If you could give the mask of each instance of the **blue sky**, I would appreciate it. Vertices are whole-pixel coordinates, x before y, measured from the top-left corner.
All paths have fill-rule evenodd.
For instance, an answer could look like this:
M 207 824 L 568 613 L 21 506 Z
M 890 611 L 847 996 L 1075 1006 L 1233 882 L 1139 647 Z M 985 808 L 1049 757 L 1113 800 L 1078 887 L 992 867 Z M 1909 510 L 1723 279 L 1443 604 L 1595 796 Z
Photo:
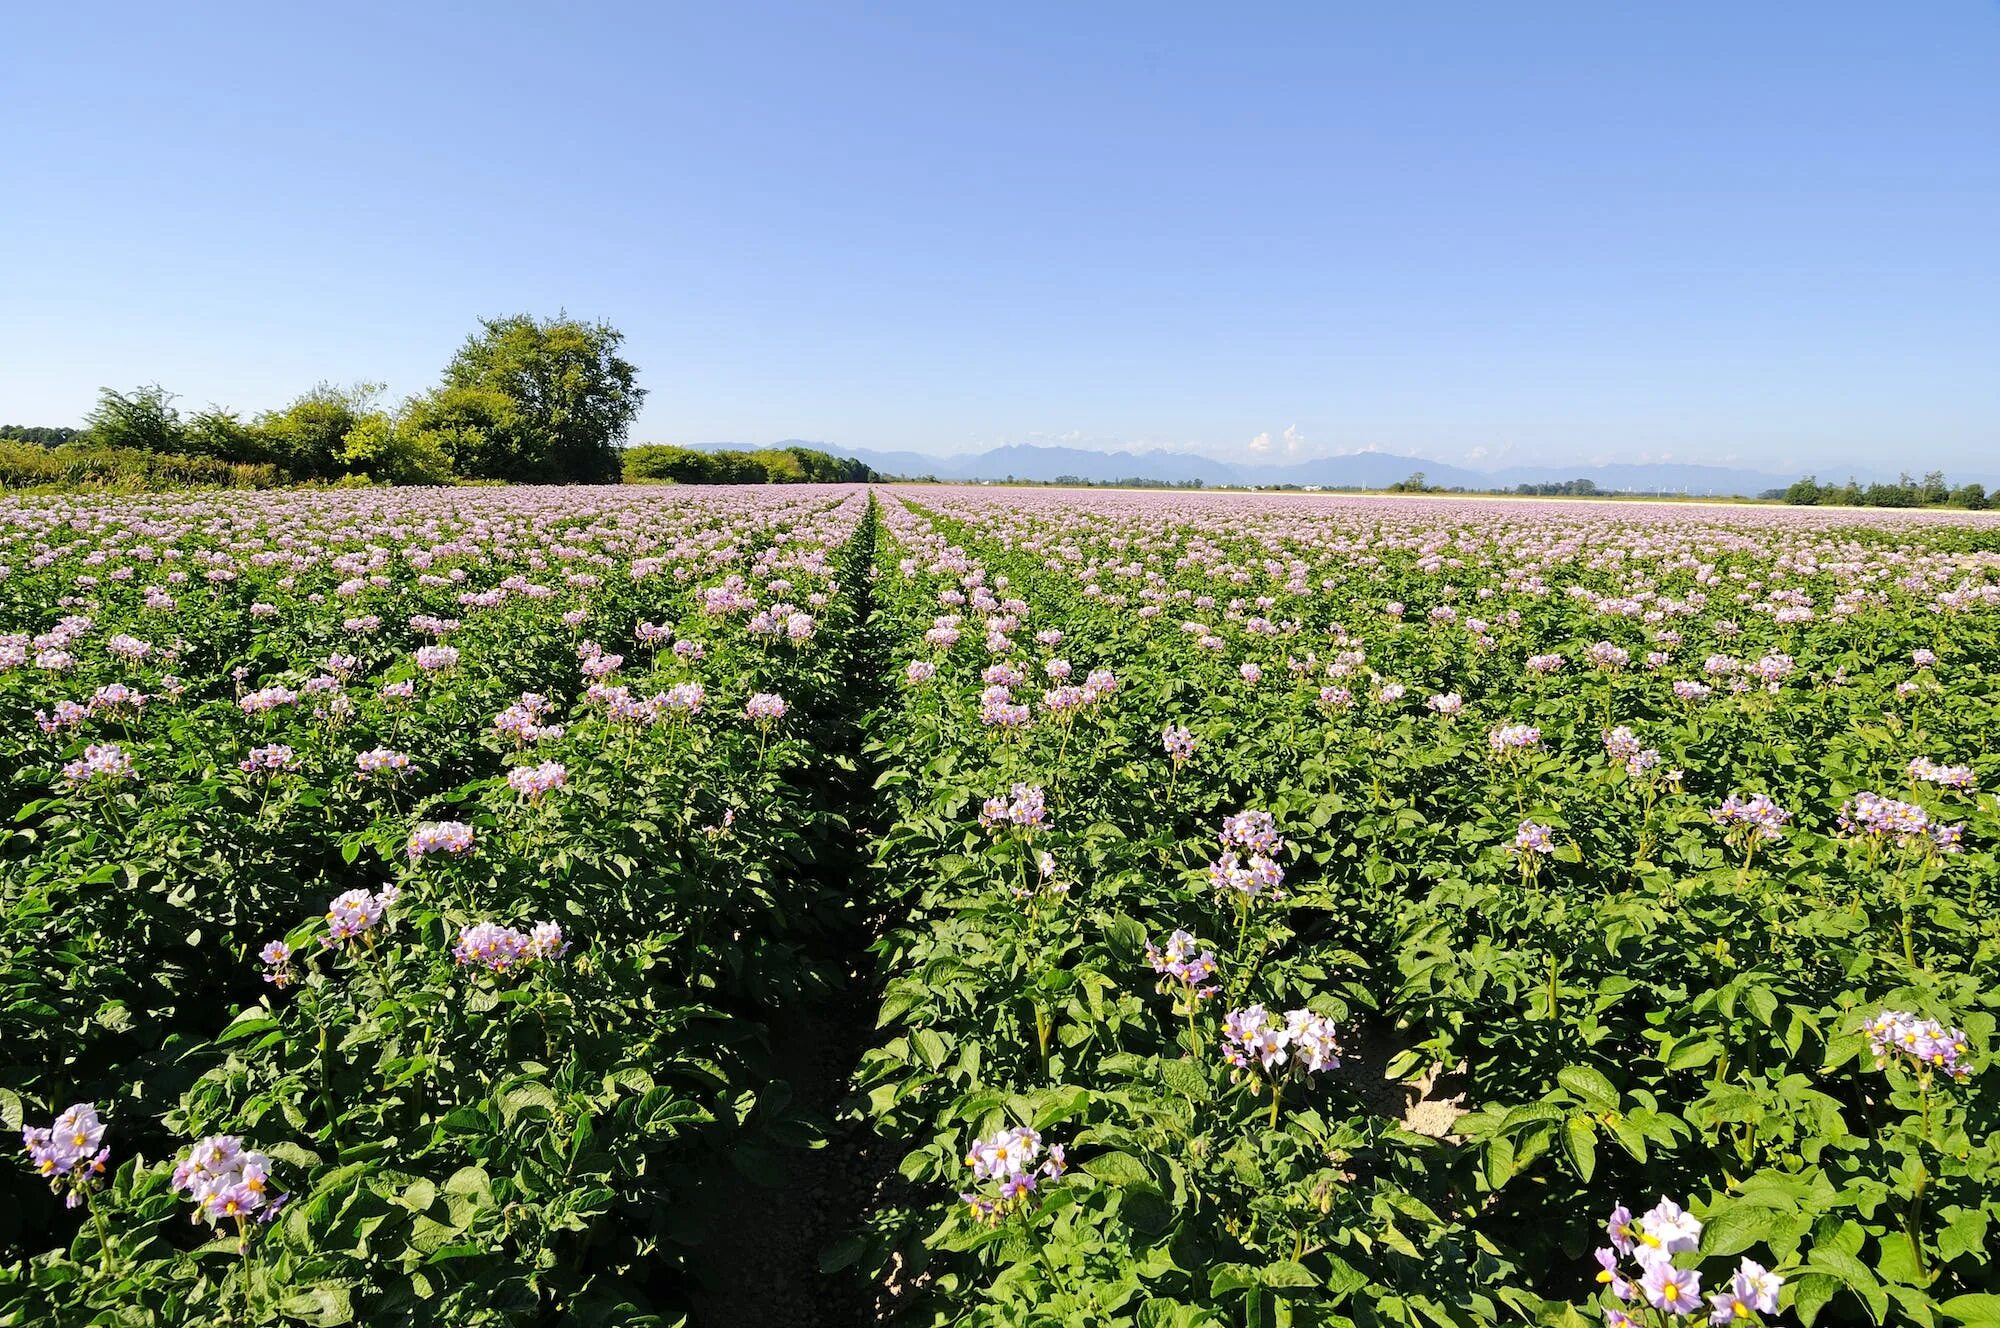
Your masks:
M 0 421 L 77 422 L 101 386 L 160 381 L 194 405 L 275 406 L 321 379 L 383 381 L 395 397 L 426 387 L 479 314 L 564 309 L 617 324 L 652 396 L 633 436 L 656 441 L 819 439 L 839 445 L 955 453 L 1014 441 L 1179 449 L 1278 460 L 1373 448 L 1478 465 L 1671 458 L 1781 469 L 1970 467 L 2000 452 L 2000 0 L 1838 3 L 1122 5 L 84 5 L 15 7 L 0 43 Z

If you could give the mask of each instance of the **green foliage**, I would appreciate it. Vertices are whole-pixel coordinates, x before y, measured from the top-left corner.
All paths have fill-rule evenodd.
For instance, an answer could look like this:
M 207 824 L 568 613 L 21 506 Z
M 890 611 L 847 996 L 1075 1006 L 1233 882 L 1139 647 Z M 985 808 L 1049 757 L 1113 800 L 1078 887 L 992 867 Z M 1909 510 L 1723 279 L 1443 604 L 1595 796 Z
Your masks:
M 0 441 L 10 441 L 26 443 L 47 447 L 54 447 L 81 440 L 87 430 L 69 427 L 57 427 L 0 425 Z
M 155 384 L 139 387 L 128 395 L 107 387 L 101 389 L 99 402 L 86 417 L 87 432 L 92 446 L 179 456 L 188 450 L 186 426 L 174 404 L 176 395 Z
M 0 1172 L 0 1319 L 10 1323 L 515 1325 L 679 1323 L 702 1272 L 707 1225 L 739 1161 L 811 1143 L 818 1127 L 795 1110 L 765 1047 L 770 1024 L 802 1011 L 845 975 L 807 952 L 856 910 L 827 868 L 847 852 L 828 749 L 854 747 L 850 663 L 865 606 L 835 587 L 865 587 L 873 536 L 859 497 L 773 495 L 759 505 L 677 506 L 638 492 L 574 508 L 509 490 L 465 492 L 444 509 L 423 494 L 147 501 L 147 507 L 28 502 L 6 514 L 5 540 L 63 535 L 61 551 L 0 584 L 6 621 L 45 623 L 86 572 L 97 572 L 96 629 L 69 673 L 0 668 L 0 1114 L 11 1131 L 85 1098 L 104 1107 L 114 1164 L 83 1210 L 69 1212 L 22 1166 Z M 698 609 L 699 584 L 635 557 L 728 529 L 733 550 L 701 573 L 742 576 L 766 553 L 819 608 L 813 634 L 776 645 Z M 235 1135 L 269 1158 L 271 1186 L 292 1196 L 274 1222 L 194 1224 L 170 1174 L 196 1138 Z M 699 678 L 709 705 L 635 721 L 587 698 L 571 613 L 628 659 L 612 677 L 641 698 Z M 453 955 L 463 927 L 491 921 L 561 926 L 570 950 L 497 972 Z M 145 691 L 147 702 L 45 734 L 33 712 L 118 678 Z M 61 768 L 98 741 L 121 742 L 140 774 L 131 783 L 72 788 Z M 401 891 L 362 941 L 334 940 L 326 903 L 345 890 Z M 470 850 L 420 859 L 406 851 L 413 826 L 441 819 L 472 827 Z M 525 745 L 492 722 L 531 689 L 559 726 Z M 452 618 L 450 668 L 419 668 L 417 614 Z M 515 791 L 508 772 L 547 761 L 567 767 L 565 783 L 534 798 Z M 250 689 L 287 682 L 302 700 L 259 714 L 238 704 L 237 668 Z M 741 718 L 752 691 L 790 696 L 792 711 L 767 727 Z M 706 649 L 693 660 L 634 636 L 652 618 Z M 460 588 L 531 578 L 551 584 L 468 608 Z M 295 947 L 281 985 L 260 979 L 259 950 L 276 938 Z M 404 775 L 360 770 L 356 755 L 392 745 L 411 757 Z M 244 771 L 246 754 L 279 742 L 292 756 L 275 774 Z M 140 657 L 105 648 L 119 631 L 164 643 Z M 578 557 L 617 574 L 567 579 L 551 566 Z M 305 548 L 333 555 L 274 562 L 254 551 Z M 85 508 L 103 517 L 90 538 L 65 532 Z M 145 525 L 139 549 L 123 538 L 126 520 Z M 370 561 L 388 543 L 412 556 Z
M 838 458 L 819 450 L 795 446 L 751 451 L 727 450 L 704 451 L 663 444 L 644 444 L 623 451 L 623 474 L 627 482 L 668 481 L 684 484 L 827 483 L 862 483 L 876 479 L 873 471 L 858 460 Z
M 1523 483 L 1516 486 L 1514 493 L 1527 496 L 1595 497 L 1601 492 L 1595 482 L 1584 476 L 1568 481 Z
M 642 401 L 634 367 L 616 353 L 623 335 L 606 324 L 519 316 L 484 321 L 448 365 L 442 386 L 411 398 L 394 414 L 378 405 L 379 385 L 365 384 L 344 388 L 323 382 L 289 404 L 246 423 L 235 412 L 216 406 L 184 418 L 172 393 L 154 384 L 125 393 L 105 387 L 84 431 L 6 427 L 0 438 L 47 445 L 85 440 L 96 449 L 274 468 L 296 480 L 370 480 L 404 484 L 439 484 L 455 479 L 536 482 L 617 482 L 621 477 L 620 446 Z M 121 482 L 143 485 L 149 472 L 166 484 L 244 482 L 244 476 L 200 467 L 137 466 L 127 463 L 120 467 Z M 25 460 L 12 467 L 22 484 L 61 483 L 78 465 L 41 466 Z M 784 458 L 782 467 L 809 470 L 804 462 Z M 90 473 L 101 474 L 109 467 L 100 459 Z M 761 481 L 769 468 L 752 467 Z
M 1808 475 L 1774 494 L 1793 506 L 1833 505 L 1899 508 L 1951 506 L 1968 510 L 1985 510 L 1989 501 L 1983 485 L 1971 483 L 1952 489 L 1942 472 L 1932 471 L 1919 480 L 1904 472 L 1894 484 L 1873 483 L 1862 487 L 1852 477 L 1842 485 L 1819 484 L 1815 476 Z
M 286 477 L 270 466 L 226 462 L 199 455 L 168 455 L 129 449 L 73 444 L 52 448 L 0 440 L 0 490 L 101 489 L 134 492 L 149 490 L 210 487 L 233 488 L 269 488 L 285 482 Z
M 615 483 L 621 478 L 619 448 L 647 393 L 636 385 L 636 368 L 617 354 L 624 335 L 603 322 L 592 324 L 560 316 L 542 321 L 526 314 L 482 320 L 481 330 L 470 336 L 444 371 L 445 388 L 497 393 L 512 404 L 505 418 L 489 413 L 481 446 L 465 458 L 468 476 L 518 481 Z
M 684 1320 L 745 1178 L 784 1187 L 789 1159 L 830 1140 L 852 1151 L 834 1197 L 854 1211 L 820 1266 L 868 1285 L 896 1323 L 1088 1328 L 1596 1324 L 1613 1308 L 1592 1257 L 1613 1204 L 1681 1200 L 1704 1229 L 1676 1259 L 1716 1289 L 1745 1257 L 1784 1277 L 1777 1322 L 1989 1323 L 2000 1213 L 1999 926 L 1994 749 L 2000 742 L 2000 577 L 1987 521 L 1771 510 L 1570 520 L 1546 507 L 923 490 L 924 503 L 776 484 L 754 491 L 511 490 L 14 502 L 0 523 L 0 797 L 0 1118 L 11 1130 L 88 1099 L 111 1120 L 112 1169 L 72 1213 L 22 1166 L 0 1178 L 0 1323 L 666 1325 Z M 870 963 L 879 996 L 842 1123 L 800 1110 L 774 1035 L 828 1009 Z M 192 1226 L 172 1165 L 207 1134 L 241 1135 L 293 1199 L 271 1224 Z M 1342 1065 L 1223 1055 L 1227 1013 L 1256 1007 L 1339 1035 Z M 453 953 L 466 927 L 558 922 L 573 949 L 492 970 Z M 975 1142 L 1024 1126 L 1067 1153 L 1016 1194 L 970 1171 Z M 1870 1034 L 1885 1009 L 1962 1029 L 1962 1078 Z M 372 466 L 424 431 L 361 410 L 341 445 Z M 1726 797 L 1767 793 L 1789 817 L 1764 840 L 1717 823 Z M 334 936 L 327 901 L 349 889 L 387 902 L 365 940 Z M 1176 929 L 1215 960 L 1204 991 L 1161 970 Z M 107 741 L 133 758 L 133 780 L 64 773 Z M 415 826 L 463 824 L 465 852 L 411 853 Z M 282 985 L 264 981 L 257 955 L 273 939 L 293 947 Z M 1901 799 L 1889 830 L 1866 830 L 1865 793 Z M 709 454 L 633 449 L 667 477 Z M 460 388 L 465 422 L 512 399 Z M 411 758 L 398 778 L 358 760 L 385 747 Z M 749 718 L 754 693 L 786 697 L 782 721 Z M 518 783 L 553 760 L 559 784 Z
M 377 384 L 358 384 L 345 389 L 323 382 L 284 408 L 259 416 L 255 430 L 275 462 L 300 477 L 331 478 L 346 472 L 350 436 L 363 430 L 362 451 L 375 455 L 387 450 L 388 419 L 375 404 L 381 390 Z
M 848 1257 L 908 1286 L 912 1319 L 966 1324 L 1597 1323 L 1591 1255 L 1614 1203 L 1677 1197 L 1708 1225 L 1697 1258 L 1713 1290 L 1745 1255 L 1783 1274 L 1786 1321 L 1949 1323 L 1983 1311 L 2000 1200 L 2000 1103 L 1993 1078 L 2000 920 L 1987 886 L 2000 827 L 1992 802 L 1914 781 L 1913 758 L 1987 762 L 2000 733 L 2000 637 L 1986 611 L 1938 612 L 1922 578 L 1847 613 L 1826 607 L 1912 558 L 1947 586 L 1972 573 L 1971 530 L 1804 525 L 1591 524 L 1528 535 L 1553 518 L 1425 517 L 1381 506 L 1269 517 L 1251 508 L 1028 510 L 1017 500 L 947 494 L 891 522 L 876 595 L 913 655 L 936 666 L 877 735 L 894 812 L 877 854 L 907 920 L 882 943 L 884 1041 L 861 1071 L 873 1118 L 919 1192 L 870 1220 Z M 1217 1055 L 1222 1012 L 1255 1002 L 1338 1018 L 1353 1064 L 1270 1087 Z M 966 1149 L 1001 1126 L 1031 1125 L 1068 1148 L 1071 1171 L 995 1221 L 968 1212 Z M 1115 668 L 1117 689 L 1067 720 L 1041 705 L 1024 731 L 982 723 L 991 661 L 1015 662 L 1031 702 L 1055 654 L 1075 669 Z M 1242 904 L 1206 879 L 1222 816 L 1266 808 L 1285 837 L 1283 896 Z M 1881 1008 L 1910 1009 L 1966 1029 L 1974 1073 L 1964 1084 L 1874 1055 L 1861 1026 Z M 1882 851 L 1839 827 L 1843 800 L 1882 788 L 1964 828 L 1964 852 Z M 1709 809 L 1735 790 L 1766 790 L 1795 815 L 1782 840 L 1745 862 L 1719 836 Z M 1143 951 L 1180 927 L 1218 957 L 1214 1002 L 1192 1002 L 1155 977 Z M 1716 658 L 1783 656 L 1795 670 L 1780 684 L 1684 702 L 1668 686 Z M 980 827 L 981 800 L 1024 783 L 1047 791 L 1048 821 L 1031 839 Z M 1584 666 L 1584 646 L 1602 639 L 1668 660 L 1659 672 Z M 1606 756 L 1606 730 L 1631 724 L 1660 759 L 1635 771 Z M 1529 871 L 1509 847 L 1523 819 L 1551 827 L 1555 851 Z M 1534 754 L 1502 760 L 1486 736 L 1504 722 L 1540 728 Z M 1644 586 L 1673 636 L 1615 612 L 1629 586 Z M 1005 598 L 1022 621 L 1011 653 L 983 639 Z M 1163 726 L 1190 728 L 1196 755 L 1177 765 L 1159 747 Z M 1777 620 L 1778 590 L 1820 606 L 1817 620 Z M 1320 700 L 1333 653 L 1352 697 Z M 1463 713 L 1425 712 L 1420 697 L 1460 693 Z M 963 635 L 932 636 L 940 609 L 966 615 Z M 1545 650 L 1570 662 L 1547 678 L 1524 667 Z M 1389 602 L 1451 615 L 1405 624 Z M 1879 539 L 1894 556 L 1828 556 Z M 1063 893 L 1035 890 L 1044 852 Z M 1051 628 L 1060 644 L 1028 649 L 1026 635 Z M 1742 605 L 1718 587 L 1759 584 Z

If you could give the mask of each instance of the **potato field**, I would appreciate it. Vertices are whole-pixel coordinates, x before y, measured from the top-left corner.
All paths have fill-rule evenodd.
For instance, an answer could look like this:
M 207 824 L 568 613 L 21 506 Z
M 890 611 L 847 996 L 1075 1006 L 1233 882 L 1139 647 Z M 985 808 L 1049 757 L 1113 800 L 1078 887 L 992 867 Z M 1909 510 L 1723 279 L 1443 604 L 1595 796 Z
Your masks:
M 0 1116 L 22 1139 L 0 1184 L 0 1325 L 972 1325 L 1017 1328 L 1792 1324 L 2000 1325 L 2000 873 L 2000 522 L 1962 513 L 914 486 L 361 489 L 0 501 Z

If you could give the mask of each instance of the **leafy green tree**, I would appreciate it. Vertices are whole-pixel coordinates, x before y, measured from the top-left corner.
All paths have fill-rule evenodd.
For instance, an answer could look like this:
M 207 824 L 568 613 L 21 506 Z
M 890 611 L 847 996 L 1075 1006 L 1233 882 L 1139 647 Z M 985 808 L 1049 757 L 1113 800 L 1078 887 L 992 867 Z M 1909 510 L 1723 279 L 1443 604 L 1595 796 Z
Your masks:
M 47 447 L 56 447 L 82 440 L 86 430 L 64 426 L 34 426 L 0 425 L 0 440 L 7 440 Z
M 157 384 L 141 386 L 128 395 L 107 387 L 101 389 L 98 404 L 85 418 L 90 442 L 94 446 L 130 449 L 177 456 L 187 451 L 187 431 L 179 411 L 173 404 L 177 396 Z
M 1817 505 L 1822 499 L 1821 489 L 1814 475 L 1807 475 L 1802 477 L 1783 491 L 1782 495 L 1785 502 L 1791 505 Z
M 398 426 L 409 445 L 421 452 L 437 455 L 457 474 L 471 478 L 503 478 L 515 469 L 514 454 L 522 428 L 514 399 L 493 388 L 444 386 L 407 401 Z
M 464 458 L 454 457 L 464 473 L 480 477 L 543 482 L 615 482 L 621 477 L 620 447 L 646 394 L 636 383 L 636 368 L 616 353 L 624 335 L 605 323 L 587 323 L 561 316 L 543 321 L 526 314 L 482 320 L 481 330 L 469 337 L 445 370 L 444 389 L 496 392 L 513 404 L 504 429 L 495 411 L 470 470 Z
M 1989 504 L 1988 496 L 1983 485 L 1976 483 L 1969 483 L 1952 492 L 1950 500 L 1952 505 L 1970 510 L 1985 510 Z
M 341 460 L 350 472 L 397 484 L 439 484 L 449 482 L 454 473 L 449 459 L 434 438 L 407 430 L 383 413 L 377 412 L 363 416 L 343 438 Z
M 714 483 L 715 469 L 707 454 L 687 448 L 662 444 L 647 444 L 627 449 L 623 454 L 623 475 L 630 482 L 655 481 L 671 481 L 684 484 Z
M 273 459 L 268 441 L 256 426 L 243 422 L 236 413 L 217 406 L 194 414 L 186 420 L 186 449 L 189 454 L 209 457 L 233 463 L 268 463 Z
M 300 477 L 331 478 L 346 472 L 344 457 L 347 435 L 367 418 L 382 414 L 376 402 L 381 385 L 364 383 L 345 389 L 323 382 L 281 410 L 268 412 L 259 418 L 256 426 L 271 454 L 271 459 Z

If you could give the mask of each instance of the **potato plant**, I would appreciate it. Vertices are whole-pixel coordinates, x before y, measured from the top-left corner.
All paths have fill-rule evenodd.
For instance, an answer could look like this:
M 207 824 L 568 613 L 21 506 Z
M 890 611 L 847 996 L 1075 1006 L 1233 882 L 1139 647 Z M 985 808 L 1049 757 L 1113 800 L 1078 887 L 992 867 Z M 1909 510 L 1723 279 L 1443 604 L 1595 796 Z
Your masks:
M 1996 1006 L 1992 769 L 1996 530 L 1907 521 L 1892 528 L 1780 512 L 922 492 L 886 510 L 877 605 L 900 624 L 902 707 L 876 738 L 897 812 L 876 853 L 909 916 L 880 946 L 885 1040 L 859 1076 L 878 1130 L 903 1141 L 904 1202 L 872 1216 L 836 1257 L 898 1272 L 914 1320 L 998 1324 L 1421 1324 L 1748 1321 L 1994 1323 L 2000 1146 L 1989 1068 Z M 1023 1128 L 1062 1154 L 1061 1176 L 1025 1169 L 995 1196 L 981 1150 Z
M 897 1324 L 1169 1326 L 2000 1323 L 2000 1101 L 1994 1090 L 2000 527 L 1923 513 L 807 486 L 786 489 L 500 489 L 29 500 L 0 505 L 0 1115 L 24 1134 L 0 1212 L 0 1323 L 670 1324 L 750 1321 L 713 1295 L 722 1242 L 765 1238 L 743 1203 L 834 1205 L 827 1247 L 791 1252 L 824 1321 L 863 1301 Z M 801 1107 L 802 1039 L 840 1032 L 841 1119 Z M 837 1150 L 840 1184 L 792 1185 L 799 1160 Z

